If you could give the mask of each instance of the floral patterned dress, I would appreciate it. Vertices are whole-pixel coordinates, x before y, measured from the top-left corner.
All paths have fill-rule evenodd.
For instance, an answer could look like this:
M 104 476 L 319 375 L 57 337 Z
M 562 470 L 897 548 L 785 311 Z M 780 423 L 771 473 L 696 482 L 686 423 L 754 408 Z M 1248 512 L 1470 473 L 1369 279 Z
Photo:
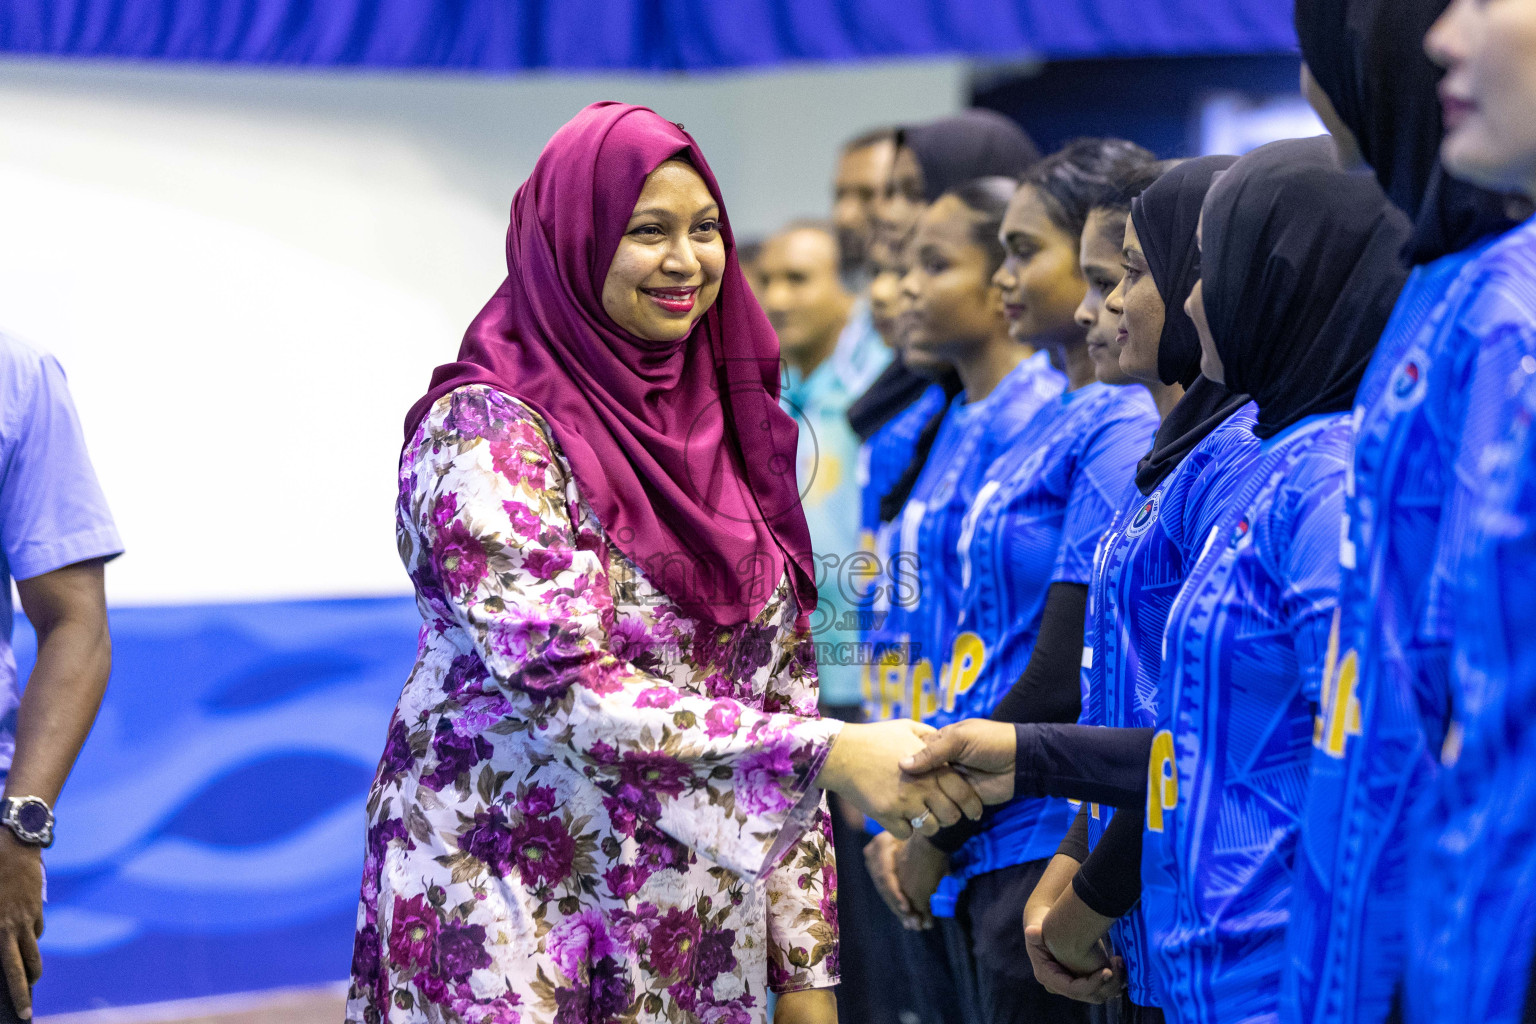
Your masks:
M 347 1014 L 349 1023 L 552 1024 L 607 1021 L 750 1024 L 766 1019 L 766 993 L 832 986 L 837 981 L 836 879 L 825 805 L 813 784 L 839 725 L 818 719 L 813 651 L 786 581 L 754 621 L 729 628 L 702 627 L 681 615 L 607 539 L 542 420 L 526 406 L 493 388 L 472 384 L 437 401 L 402 456 L 396 534 L 423 616 L 417 663 L 401 694 L 369 799 L 365 862 Z

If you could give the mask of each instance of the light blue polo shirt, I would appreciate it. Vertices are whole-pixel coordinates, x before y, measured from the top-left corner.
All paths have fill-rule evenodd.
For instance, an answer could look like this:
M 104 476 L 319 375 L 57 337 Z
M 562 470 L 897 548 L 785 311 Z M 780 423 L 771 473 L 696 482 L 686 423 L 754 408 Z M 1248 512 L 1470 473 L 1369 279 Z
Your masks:
M 56 359 L 6 335 L 0 333 L 0 581 L 9 595 L 12 579 L 27 580 L 78 562 L 120 554 L 123 548 L 90 461 L 62 368 Z M 0 778 L 9 770 L 15 747 L 16 712 L 20 702 L 20 688 L 12 641 L 14 610 L 10 599 L 0 602 Z

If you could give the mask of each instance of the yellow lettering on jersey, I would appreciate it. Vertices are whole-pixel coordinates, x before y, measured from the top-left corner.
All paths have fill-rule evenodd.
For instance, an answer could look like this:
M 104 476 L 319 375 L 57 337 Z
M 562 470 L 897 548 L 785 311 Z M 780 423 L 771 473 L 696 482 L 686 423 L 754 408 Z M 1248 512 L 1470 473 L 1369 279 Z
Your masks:
M 1324 746 L 1326 708 L 1331 704 L 1330 691 L 1335 679 L 1338 660 L 1341 626 L 1341 610 L 1336 608 L 1332 618 L 1328 643 L 1325 656 L 1321 700 L 1324 712 L 1314 717 L 1314 728 L 1313 745 L 1320 749 Z
M 1090 817 L 1095 820 L 1101 819 L 1101 805 L 1092 802 L 1089 806 Z
M 887 720 L 897 716 L 905 697 L 905 688 L 908 671 L 903 645 L 897 645 L 883 652 L 875 669 L 879 699 L 880 720 Z
M 1173 737 L 1170 730 L 1160 730 L 1154 735 L 1149 762 L 1147 828 L 1158 833 L 1164 831 L 1165 812 L 1173 810 L 1178 804 L 1178 780 Z
M 1340 652 L 1341 611 L 1336 610 L 1332 622 L 1326 657 L 1321 697 L 1321 713 L 1315 718 L 1313 745 L 1336 759 L 1344 756 L 1348 737 L 1361 733 L 1361 713 L 1357 690 L 1359 658 L 1355 651 Z
M 957 636 L 952 648 L 951 664 L 946 674 L 947 682 L 945 688 L 945 710 L 951 712 L 956 710 L 958 697 L 971 689 L 982 670 L 986 659 L 985 644 L 981 637 L 973 632 L 963 632 Z
M 1357 692 L 1358 670 L 1358 655 L 1352 649 L 1341 659 L 1334 683 L 1324 689 L 1326 724 L 1322 749 L 1333 758 L 1343 758 L 1348 737 L 1361 735 L 1361 711 Z
M 1341 611 L 1336 610 L 1332 622 L 1326 657 L 1321 697 L 1322 713 L 1315 718 L 1313 745 L 1335 759 L 1344 757 L 1348 736 L 1361 734 L 1361 711 L 1357 691 L 1359 658 L 1355 651 L 1340 652 Z
M 913 665 L 911 684 L 911 717 L 918 720 L 923 720 L 937 713 L 940 706 L 940 695 L 931 660 L 924 658 Z

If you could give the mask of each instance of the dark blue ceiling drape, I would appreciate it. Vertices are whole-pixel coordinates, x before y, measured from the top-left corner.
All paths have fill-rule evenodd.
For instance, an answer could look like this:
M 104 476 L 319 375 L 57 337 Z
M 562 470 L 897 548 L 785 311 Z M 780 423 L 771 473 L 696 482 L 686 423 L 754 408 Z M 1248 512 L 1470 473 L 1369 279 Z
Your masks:
M 1295 49 L 1290 0 L 0 0 L 0 51 L 40 55 L 227 63 L 454 69 L 489 72 L 533 70 L 708 70 L 777 64 L 950 53 L 997 57 L 1033 55 L 1051 58 L 1128 55 L 1273 53 Z

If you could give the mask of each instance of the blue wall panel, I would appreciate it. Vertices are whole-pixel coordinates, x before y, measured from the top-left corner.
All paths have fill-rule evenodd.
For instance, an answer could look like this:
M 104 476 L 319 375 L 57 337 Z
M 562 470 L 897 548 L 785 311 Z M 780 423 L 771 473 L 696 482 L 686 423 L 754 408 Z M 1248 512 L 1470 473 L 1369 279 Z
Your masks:
M 441 68 L 504 72 L 535 69 L 693 70 L 950 53 L 1005 57 L 1029 54 L 1047 57 L 1272 53 L 1295 49 L 1291 0 L 452 0 L 0 0 L 0 50 L 21 53 L 207 62 Z
M 58 807 L 58 842 L 46 855 L 50 889 L 38 1007 L 44 1013 L 335 981 L 347 976 L 363 841 L 363 804 L 395 701 L 413 663 L 419 615 L 411 598 L 113 609 L 114 671 L 101 716 Z M 22 621 L 15 636 L 24 679 L 33 659 L 33 631 Z

